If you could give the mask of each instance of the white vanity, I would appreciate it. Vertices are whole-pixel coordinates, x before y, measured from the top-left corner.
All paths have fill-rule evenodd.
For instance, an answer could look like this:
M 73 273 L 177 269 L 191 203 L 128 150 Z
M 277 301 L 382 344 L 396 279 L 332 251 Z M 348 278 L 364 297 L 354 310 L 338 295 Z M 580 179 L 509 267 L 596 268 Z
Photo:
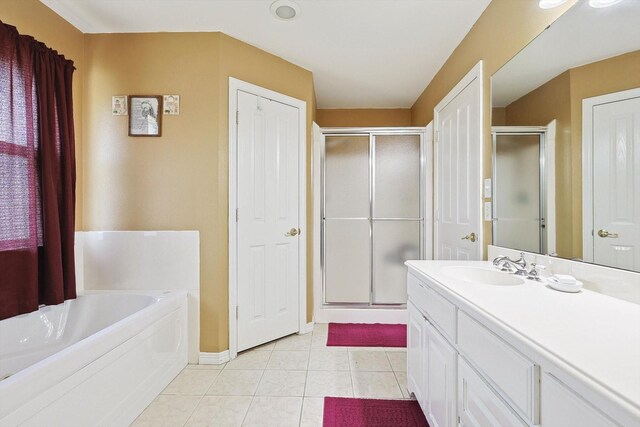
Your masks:
M 640 305 L 586 290 L 574 294 L 555 291 L 543 284 L 499 271 L 488 261 L 408 261 L 408 387 L 419 402 L 432 427 L 475 426 L 543 426 L 547 427 L 640 426 Z

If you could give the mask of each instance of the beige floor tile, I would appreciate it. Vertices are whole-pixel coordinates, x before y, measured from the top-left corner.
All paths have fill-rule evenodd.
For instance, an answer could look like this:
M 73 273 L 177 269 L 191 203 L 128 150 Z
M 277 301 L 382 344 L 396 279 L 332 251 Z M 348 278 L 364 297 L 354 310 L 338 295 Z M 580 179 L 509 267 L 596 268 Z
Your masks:
M 270 342 L 269 342 L 253 348 L 252 351 L 271 351 L 274 349 L 276 341 L 275 340 Z
M 402 372 L 406 372 L 407 360 L 407 356 L 405 352 L 387 352 L 387 356 L 392 367 L 394 371 Z
M 356 371 L 392 371 L 391 365 L 387 356 L 386 352 L 372 351 L 353 351 L 349 350 L 349 359 L 351 370 Z
M 326 347 L 328 336 L 326 333 L 320 333 L 316 334 L 314 331 L 312 338 L 311 345 L 312 348 L 325 347 Z
M 190 416 L 200 400 L 199 396 L 160 395 L 152 402 L 134 422 L 131 426 L 140 427 L 169 427 L 182 426 Z
M 302 413 L 300 427 L 323 427 L 323 421 L 324 398 L 305 397 L 303 401 Z
M 407 399 L 411 398 L 411 395 L 407 387 L 408 387 L 407 376 L 406 372 L 401 372 L 397 371 L 399 372 L 395 372 L 395 375 L 401 390 L 403 397 Z
M 250 406 L 244 422 L 243 426 L 269 427 L 273 426 L 282 427 L 297 427 L 299 424 L 303 398 L 299 397 L 260 397 L 256 396 L 253 400 Z
M 253 398 L 249 396 L 204 396 L 189 419 L 186 425 L 188 427 L 203 427 L 207 426 L 218 427 L 240 427 L 242 424 Z
M 221 364 L 188 364 L 185 369 L 194 369 L 213 370 L 222 370 L 226 366 L 226 362 Z
M 313 333 L 316 334 L 321 333 L 328 334 L 328 323 L 315 323 L 314 326 Z
M 308 365 L 309 355 L 309 351 L 274 351 L 271 355 L 266 369 L 271 370 L 306 370 Z
M 216 377 L 221 372 L 220 370 L 198 369 L 184 369 L 162 392 L 162 394 L 192 395 L 196 395 L 200 396 L 204 395 L 211 385 Z
M 367 398 L 396 399 L 403 397 L 395 376 L 393 372 L 370 372 L 352 371 L 351 374 L 353 382 L 354 397 Z
M 263 370 L 265 369 L 271 355 L 271 351 L 255 350 L 250 350 L 239 354 L 234 360 L 228 361 L 226 365 L 225 370 L 239 369 L 244 370 L 252 369 Z
M 216 377 L 206 394 L 211 395 L 236 396 L 253 396 L 258 386 L 260 380 L 264 371 L 256 370 L 229 370 L 225 369 Z
M 351 351 L 361 351 L 380 352 L 384 352 L 386 349 L 383 347 L 348 347 L 348 350 Z
M 257 389 L 256 396 L 271 396 L 294 397 L 303 397 L 306 378 L 306 371 L 269 370 L 264 372 Z
M 323 350 L 312 350 L 309 359 L 309 370 L 330 371 L 350 371 L 348 351 L 327 351 Z
M 353 390 L 350 373 L 338 371 L 308 371 L 305 392 L 305 397 L 322 397 L 326 396 L 343 397 L 353 397 Z
M 288 350 L 307 351 L 310 349 L 312 334 L 308 333 L 303 335 L 297 335 L 297 334 L 288 336 L 277 341 L 274 350 L 280 351 L 283 350 Z

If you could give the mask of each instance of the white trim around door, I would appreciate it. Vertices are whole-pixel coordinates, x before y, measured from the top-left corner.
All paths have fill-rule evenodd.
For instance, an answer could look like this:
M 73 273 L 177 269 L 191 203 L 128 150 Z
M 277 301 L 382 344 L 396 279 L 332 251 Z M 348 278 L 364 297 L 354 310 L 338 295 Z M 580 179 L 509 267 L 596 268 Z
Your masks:
M 306 190 L 307 169 L 306 165 L 307 107 L 306 102 L 253 84 L 229 77 L 229 91 L 228 98 L 229 116 L 228 120 L 229 138 L 229 209 L 228 213 L 229 243 L 229 276 L 228 280 L 229 298 L 229 359 L 234 359 L 237 355 L 237 306 L 238 266 L 237 225 L 236 216 L 238 203 L 237 192 L 238 185 L 237 168 L 237 145 L 238 123 L 237 117 L 238 105 L 238 92 L 242 91 L 288 105 L 298 109 L 299 137 L 300 142 L 298 166 L 299 174 L 299 220 L 302 225 L 307 224 L 306 207 L 307 196 Z M 310 328 L 306 321 L 307 313 L 307 277 L 306 262 L 307 258 L 306 235 L 311 231 L 301 227 L 299 238 L 299 309 L 299 333 L 305 333 Z
M 640 88 L 635 88 L 629 90 L 583 99 L 582 104 L 582 212 L 583 225 L 582 227 L 583 247 L 582 261 L 594 263 L 594 237 L 593 232 L 594 228 L 593 171 L 593 149 L 594 145 L 593 136 L 593 109 L 598 105 L 621 101 L 628 99 L 640 97 Z

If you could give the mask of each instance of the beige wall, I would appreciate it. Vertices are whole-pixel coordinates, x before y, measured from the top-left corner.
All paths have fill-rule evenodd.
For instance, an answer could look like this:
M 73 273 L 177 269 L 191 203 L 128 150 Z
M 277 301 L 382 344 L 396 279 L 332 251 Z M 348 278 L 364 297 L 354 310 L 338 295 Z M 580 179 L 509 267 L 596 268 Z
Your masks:
M 76 68 L 73 79 L 73 106 L 76 138 L 76 165 L 77 178 L 76 229 L 81 230 L 83 223 L 82 203 L 83 189 L 83 152 L 82 129 L 83 95 L 83 74 L 85 70 L 84 53 L 84 35 L 78 30 L 47 7 L 37 0 L 0 0 L 0 20 L 6 24 L 15 26 L 21 34 L 33 36 L 37 40 L 56 50 L 67 58 L 73 60 Z
M 436 105 L 479 60 L 484 60 L 484 77 L 483 82 L 484 96 L 484 141 L 490 141 L 491 114 L 490 93 L 490 76 L 574 4 L 578 0 L 571 0 L 559 7 L 545 10 L 538 7 L 538 0 L 493 0 L 463 40 L 457 47 L 412 106 L 412 126 L 424 126 L 433 119 L 433 110 Z M 483 175 L 486 179 L 491 176 L 491 151 L 489 143 L 485 143 L 483 149 Z M 485 244 L 491 244 L 491 222 L 485 222 L 483 229 Z
M 86 170 L 85 229 L 136 230 L 146 229 L 199 230 L 201 245 L 201 352 L 219 352 L 228 348 L 228 78 L 232 76 L 308 102 L 307 125 L 309 136 L 312 113 L 313 84 L 310 72 L 265 52 L 220 33 L 86 34 L 85 133 L 86 146 L 85 159 Z M 163 136 L 159 138 L 127 138 L 127 116 L 111 116 L 110 101 L 112 94 L 166 94 L 181 94 L 181 115 L 163 117 Z M 309 307 L 312 306 L 309 280 Z M 309 219 L 307 229 L 312 229 Z
M 318 109 L 316 121 L 321 127 L 406 127 L 411 126 L 411 109 Z
M 572 198 L 567 196 L 571 194 L 571 172 L 572 168 L 571 155 L 571 108 L 570 85 L 570 72 L 566 71 L 536 89 L 510 104 L 506 108 L 505 124 L 509 126 L 545 126 L 553 120 L 557 120 L 556 127 L 556 210 L 557 241 L 556 252 L 562 257 L 571 258 L 575 256 L 573 252 L 573 241 L 575 237 L 572 231 Z
M 494 126 L 502 126 L 506 125 L 506 108 L 504 107 L 493 107 L 492 109 L 491 120 L 491 125 Z

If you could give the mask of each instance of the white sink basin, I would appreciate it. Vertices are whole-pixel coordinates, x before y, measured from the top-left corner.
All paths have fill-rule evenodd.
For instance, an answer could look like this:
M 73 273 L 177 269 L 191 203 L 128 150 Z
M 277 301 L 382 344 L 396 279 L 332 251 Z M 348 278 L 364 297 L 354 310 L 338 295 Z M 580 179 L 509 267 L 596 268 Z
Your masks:
M 443 267 L 441 271 L 453 278 L 470 282 L 484 284 L 484 285 L 509 286 L 521 285 L 525 283 L 523 279 L 517 276 L 494 270 L 484 268 L 465 266 L 446 266 L 448 267 Z

